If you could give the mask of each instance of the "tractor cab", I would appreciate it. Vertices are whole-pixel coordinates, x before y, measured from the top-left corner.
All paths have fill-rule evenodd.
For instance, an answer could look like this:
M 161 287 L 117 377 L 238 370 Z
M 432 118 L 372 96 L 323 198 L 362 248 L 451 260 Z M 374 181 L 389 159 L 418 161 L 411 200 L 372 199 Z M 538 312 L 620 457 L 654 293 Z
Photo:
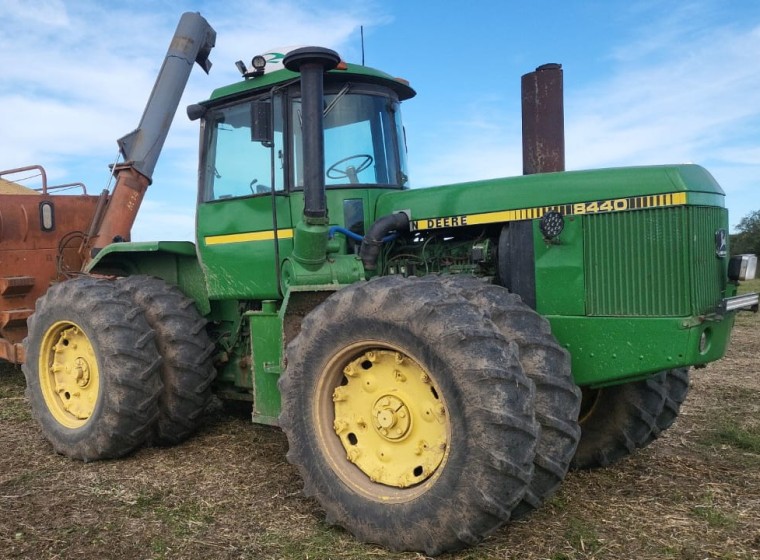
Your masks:
M 191 116 L 203 115 L 203 130 L 201 170 L 201 202 L 301 190 L 304 186 L 304 166 L 303 117 L 298 74 L 285 69 L 281 64 L 286 52 L 269 52 L 254 58 L 254 71 L 249 71 L 239 62 L 245 81 L 215 91 L 208 102 L 190 107 Z M 408 186 L 406 151 L 399 107 L 401 101 L 411 97 L 416 93 L 404 82 L 370 68 L 342 63 L 325 77 L 323 114 L 325 153 L 325 183 L 328 188 L 352 186 L 403 188 Z
M 242 279 L 251 277 L 237 272 L 241 266 L 269 272 L 256 279 L 264 288 L 263 297 L 281 298 L 279 265 L 293 250 L 293 231 L 304 210 L 304 189 L 314 168 L 306 163 L 310 142 L 304 142 L 304 115 L 299 74 L 284 68 L 281 63 L 287 52 L 269 52 L 252 60 L 252 71 L 238 62 L 244 81 L 214 91 L 210 100 L 188 108 L 191 118 L 202 118 L 201 154 L 199 174 L 198 247 L 207 272 L 216 276 L 218 281 L 210 282 L 212 298 L 249 297 L 252 289 Z M 370 68 L 342 62 L 325 74 L 322 119 L 324 131 L 324 167 L 317 179 L 327 188 L 327 218 L 332 226 L 347 230 L 357 236 L 365 235 L 364 225 L 374 219 L 371 211 L 378 196 L 390 189 L 401 190 L 409 187 L 405 140 L 400 111 L 400 102 L 416 94 L 405 82 Z M 356 242 L 348 237 L 341 239 L 341 253 L 352 253 Z
M 304 189 L 304 172 L 301 100 L 297 85 L 274 92 L 268 90 L 264 95 L 212 106 L 205 115 L 201 171 L 201 201 L 206 202 L 278 192 L 290 192 Z M 408 185 L 408 175 L 398 97 L 392 90 L 381 86 L 346 82 L 335 84 L 325 91 L 324 123 L 326 187 L 358 186 L 402 188 Z

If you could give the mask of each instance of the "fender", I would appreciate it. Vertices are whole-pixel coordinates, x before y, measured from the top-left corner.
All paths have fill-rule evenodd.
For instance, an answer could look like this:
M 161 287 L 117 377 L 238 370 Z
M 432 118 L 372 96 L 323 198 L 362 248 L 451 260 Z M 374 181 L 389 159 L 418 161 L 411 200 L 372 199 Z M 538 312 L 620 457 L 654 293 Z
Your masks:
M 205 277 L 197 257 L 195 244 L 187 241 L 152 241 L 150 242 L 133 242 L 113 243 L 103 248 L 86 266 L 85 272 L 93 274 L 128 276 L 140 274 L 155 276 L 176 285 L 189 297 L 193 299 L 202 315 L 208 315 L 211 308 L 206 287 Z

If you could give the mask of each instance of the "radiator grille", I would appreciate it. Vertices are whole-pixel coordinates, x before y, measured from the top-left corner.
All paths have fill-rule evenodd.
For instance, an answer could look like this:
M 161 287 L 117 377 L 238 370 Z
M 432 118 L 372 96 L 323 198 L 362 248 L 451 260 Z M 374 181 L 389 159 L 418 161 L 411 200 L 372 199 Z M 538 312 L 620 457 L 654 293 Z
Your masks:
M 727 266 L 728 256 L 722 259 L 716 258 L 715 234 L 717 230 L 723 228 L 728 234 L 728 215 L 727 210 L 719 208 L 703 207 L 689 207 L 689 214 L 692 243 L 690 247 L 692 254 L 692 266 L 691 273 L 693 280 L 693 314 L 700 314 L 714 310 L 724 294 L 727 275 Z
M 683 316 L 708 312 L 720 302 L 726 260 L 715 258 L 715 231 L 726 226 L 726 210 L 719 208 L 686 206 L 585 216 L 584 233 L 587 314 L 595 316 Z

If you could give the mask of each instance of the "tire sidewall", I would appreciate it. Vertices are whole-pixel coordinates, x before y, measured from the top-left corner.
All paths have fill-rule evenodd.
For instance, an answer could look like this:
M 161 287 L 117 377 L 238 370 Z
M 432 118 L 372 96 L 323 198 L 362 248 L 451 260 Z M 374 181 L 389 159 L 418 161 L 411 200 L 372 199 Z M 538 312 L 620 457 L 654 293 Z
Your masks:
M 37 302 L 36 309 L 29 321 L 29 332 L 25 340 L 26 360 L 22 367 L 27 381 L 27 392 L 33 414 L 46 438 L 51 442 L 56 451 L 69 457 L 87 461 L 123 456 L 143 443 L 157 414 L 157 397 L 161 387 L 157 372 L 160 362 L 153 335 L 141 312 L 135 310 L 121 292 L 108 280 L 85 277 L 56 284 Z M 73 428 L 60 423 L 46 402 L 40 375 L 41 353 L 46 345 L 46 337 L 57 336 L 48 332 L 57 323 L 67 323 L 78 327 L 91 345 L 98 370 L 98 392 L 92 412 L 84 424 Z M 49 360 L 43 356 L 43 369 Z
M 395 510 L 405 510 L 396 514 L 400 517 L 429 513 L 430 504 L 443 499 L 450 500 L 456 496 L 456 489 L 459 485 L 464 461 L 469 453 L 468 444 L 459 434 L 467 433 L 470 421 L 462 404 L 462 388 L 456 385 L 455 376 L 448 370 L 451 366 L 424 347 L 429 342 L 412 331 L 401 331 L 397 327 L 373 321 L 370 329 L 360 321 L 349 321 L 339 326 L 339 332 L 333 332 L 335 346 L 319 348 L 312 346 L 304 354 L 306 362 L 314 364 L 304 379 L 304 391 L 299 394 L 299 403 L 303 412 L 303 425 L 296 429 L 306 437 L 321 479 L 327 481 L 338 478 L 342 484 L 325 484 L 322 490 L 328 494 L 333 494 L 334 501 L 346 505 L 353 510 L 350 514 L 361 516 L 364 509 L 375 504 L 388 508 L 387 504 L 380 498 L 374 500 L 361 495 L 332 468 L 323 448 L 315 437 L 331 437 L 340 440 L 335 433 L 315 433 L 324 423 L 319 420 L 318 400 L 326 389 L 331 395 L 333 387 L 324 385 L 325 367 L 333 355 L 354 344 L 382 339 L 402 351 L 429 373 L 435 385 L 441 392 L 446 407 L 450 430 L 448 447 L 442 463 L 431 477 L 419 485 L 426 490 L 409 501 L 393 501 L 390 507 Z M 378 490 L 382 492 L 382 485 L 377 485 Z
M 50 328 L 58 322 L 65 322 L 74 324 L 82 330 L 93 348 L 98 369 L 99 387 L 96 404 L 90 417 L 85 424 L 77 428 L 69 428 L 60 423 L 52 413 L 43 393 L 40 378 L 40 358 L 41 344 L 33 344 L 28 350 L 25 369 L 28 389 L 33 408 L 41 416 L 40 423 L 45 434 L 51 441 L 61 441 L 72 447 L 77 447 L 96 436 L 102 429 L 99 420 L 103 414 L 104 400 L 111 393 L 110 380 L 103 373 L 108 366 L 104 359 L 103 346 L 97 329 L 94 328 L 86 314 L 78 313 L 78 306 L 74 300 L 68 308 L 55 304 L 35 313 L 35 319 L 28 335 L 30 340 L 42 341 Z
M 533 462 L 539 429 L 534 417 L 534 387 L 519 365 L 517 345 L 508 341 L 479 309 L 441 283 L 421 282 L 414 278 L 382 277 L 341 289 L 311 311 L 302 321 L 300 334 L 287 346 L 287 367 L 278 381 L 283 403 L 280 423 L 289 440 L 288 460 L 300 469 L 306 495 L 315 497 L 326 511 L 328 523 L 341 525 L 362 541 L 376 543 L 393 550 L 424 550 L 429 556 L 475 544 L 504 524 L 525 493 L 533 473 Z M 342 442 L 352 439 L 337 435 L 331 422 L 335 399 L 344 400 L 333 389 L 343 383 L 344 366 L 373 348 L 398 352 L 421 368 L 415 374 L 429 377 L 448 420 L 446 454 L 429 478 L 405 489 L 370 482 L 370 477 L 352 463 Z M 372 399 L 361 399 L 355 404 L 357 416 L 367 414 Z M 427 407 L 418 395 L 407 402 L 419 403 L 411 414 L 420 415 Z M 374 443 L 358 452 L 382 452 L 382 446 Z

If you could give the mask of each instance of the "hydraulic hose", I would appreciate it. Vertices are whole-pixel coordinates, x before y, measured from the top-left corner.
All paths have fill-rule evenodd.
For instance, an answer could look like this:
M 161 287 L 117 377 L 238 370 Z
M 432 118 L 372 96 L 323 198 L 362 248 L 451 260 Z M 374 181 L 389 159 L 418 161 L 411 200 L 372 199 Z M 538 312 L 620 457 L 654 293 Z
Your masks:
M 384 216 L 375 221 L 363 239 L 360 251 L 360 257 L 366 270 L 375 270 L 377 267 L 377 261 L 381 247 L 386 237 L 393 231 L 404 230 L 408 229 L 409 225 L 409 218 L 406 213 L 400 212 Z
M 331 226 L 328 232 L 328 238 L 332 239 L 336 233 L 340 233 L 358 242 L 362 242 L 365 238 L 363 236 L 340 226 Z M 398 236 L 394 233 L 383 237 L 382 242 L 385 243 L 393 240 Z
M 328 232 L 328 238 L 332 239 L 336 233 L 340 233 L 354 240 L 359 242 L 363 241 L 363 237 L 360 235 L 343 227 L 339 226 L 331 226 Z

